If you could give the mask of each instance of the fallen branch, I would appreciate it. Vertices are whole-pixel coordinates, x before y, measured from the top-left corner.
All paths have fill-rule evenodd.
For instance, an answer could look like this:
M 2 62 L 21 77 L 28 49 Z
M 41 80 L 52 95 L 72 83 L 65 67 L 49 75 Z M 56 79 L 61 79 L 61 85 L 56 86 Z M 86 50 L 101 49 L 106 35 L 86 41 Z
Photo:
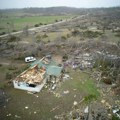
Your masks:
M 59 108 L 59 106 L 57 106 L 50 111 L 51 112 L 52 112 Z

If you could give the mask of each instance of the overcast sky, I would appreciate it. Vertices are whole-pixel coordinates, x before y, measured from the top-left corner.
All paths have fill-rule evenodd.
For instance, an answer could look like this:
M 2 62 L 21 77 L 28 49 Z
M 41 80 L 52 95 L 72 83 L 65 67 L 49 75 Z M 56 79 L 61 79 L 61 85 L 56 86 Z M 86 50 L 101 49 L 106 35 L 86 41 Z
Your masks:
M 100 7 L 105 7 L 120 6 L 120 0 L 0 0 L 0 9 L 13 8 L 19 8 L 34 7 L 47 7 L 60 6 L 64 6 L 75 7 L 82 8 L 80 7 L 85 8 Z

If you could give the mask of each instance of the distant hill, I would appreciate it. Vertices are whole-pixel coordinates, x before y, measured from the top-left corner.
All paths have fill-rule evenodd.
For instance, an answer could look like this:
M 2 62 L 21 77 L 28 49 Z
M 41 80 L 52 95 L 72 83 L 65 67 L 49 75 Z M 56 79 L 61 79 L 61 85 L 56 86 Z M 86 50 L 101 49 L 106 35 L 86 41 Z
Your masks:
M 0 14 L 13 14 L 18 13 L 18 15 L 28 14 L 31 15 L 29 14 L 33 15 L 32 14 L 36 15 L 34 14 L 43 15 L 59 15 L 74 14 L 82 14 L 80 13 L 84 11 L 84 9 L 73 8 L 69 7 L 50 7 L 48 8 L 30 8 L 16 9 L 8 9 L 0 10 Z
M 50 7 L 48 8 L 31 8 L 15 9 L 6 9 L 2 10 L 1 8 L 0 13 L 0 15 L 4 15 L 2 14 L 6 15 L 4 14 L 8 15 L 8 14 L 21 16 L 22 15 L 62 15 L 75 14 L 79 15 L 77 14 L 82 14 L 91 13 L 91 14 L 95 13 L 95 14 L 99 13 L 103 13 L 105 14 L 106 12 L 111 14 L 111 13 L 113 14 L 117 12 L 118 13 L 120 13 L 120 7 L 102 8 L 80 8 L 64 7 Z

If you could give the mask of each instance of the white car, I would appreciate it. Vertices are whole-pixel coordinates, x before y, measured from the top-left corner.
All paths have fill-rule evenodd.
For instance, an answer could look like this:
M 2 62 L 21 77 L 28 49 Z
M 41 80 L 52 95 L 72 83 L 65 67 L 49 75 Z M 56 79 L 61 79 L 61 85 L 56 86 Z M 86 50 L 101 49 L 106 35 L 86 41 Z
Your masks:
M 25 60 L 25 62 L 31 62 L 36 60 L 36 58 L 32 56 L 28 57 L 26 57 Z

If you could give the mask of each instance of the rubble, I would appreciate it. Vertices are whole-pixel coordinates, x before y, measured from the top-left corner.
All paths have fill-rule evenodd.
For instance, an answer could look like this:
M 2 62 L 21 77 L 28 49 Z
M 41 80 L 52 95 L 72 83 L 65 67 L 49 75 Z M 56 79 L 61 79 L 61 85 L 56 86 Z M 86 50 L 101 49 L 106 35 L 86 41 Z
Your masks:
M 59 108 L 59 106 L 57 106 L 53 108 L 50 112 L 52 112 Z
M 55 90 L 56 88 L 56 84 L 53 84 L 52 88 L 50 89 Z
M 87 106 L 84 111 L 84 113 L 88 113 L 89 112 L 88 109 L 90 107 Z
M 74 101 L 73 105 L 75 106 L 79 103 L 77 101 Z
M 105 106 L 108 107 L 110 109 L 113 107 L 107 102 L 106 101 Z
M 74 95 L 74 98 L 76 98 L 76 95 Z
M 30 107 L 26 106 L 25 109 L 28 109 Z
M 34 115 L 35 114 L 38 112 L 34 111 Z
M 114 113 L 120 120 L 120 106 L 119 105 L 112 108 L 113 115 Z
M 10 98 L 7 97 L 7 95 L 3 89 L 0 89 L 0 107 L 4 106 L 2 107 L 4 107 L 7 102 L 8 102 Z
M 71 93 L 68 91 L 70 90 L 67 90 L 62 93 L 66 94 Z
M 70 78 L 71 77 L 67 74 L 64 74 L 64 75 L 63 79 L 66 80 Z
M 105 104 L 103 103 L 107 102 L 105 100 L 101 100 L 101 103 Z
M 62 96 L 58 93 L 55 93 L 55 97 L 60 98 Z
M 11 116 L 13 114 L 10 113 L 8 114 L 7 115 L 7 116 Z
M 27 91 L 28 94 L 35 94 L 37 92 Z
M 89 104 L 89 105 L 85 107 L 85 106 L 83 107 L 78 105 L 81 105 L 76 101 L 74 101 L 73 105 L 78 107 L 73 107 L 72 110 L 66 113 L 64 113 L 60 115 L 56 115 L 55 118 L 56 119 L 61 120 L 65 120 L 66 117 L 66 120 L 107 120 L 111 119 L 112 115 L 110 113 L 108 114 L 106 109 L 105 109 L 103 105 L 102 107 L 100 103 L 99 106 L 100 104 L 99 108 L 96 109 L 96 107 L 97 103 L 93 104 Z
M 16 115 L 15 114 L 15 118 L 22 118 L 20 116 Z

